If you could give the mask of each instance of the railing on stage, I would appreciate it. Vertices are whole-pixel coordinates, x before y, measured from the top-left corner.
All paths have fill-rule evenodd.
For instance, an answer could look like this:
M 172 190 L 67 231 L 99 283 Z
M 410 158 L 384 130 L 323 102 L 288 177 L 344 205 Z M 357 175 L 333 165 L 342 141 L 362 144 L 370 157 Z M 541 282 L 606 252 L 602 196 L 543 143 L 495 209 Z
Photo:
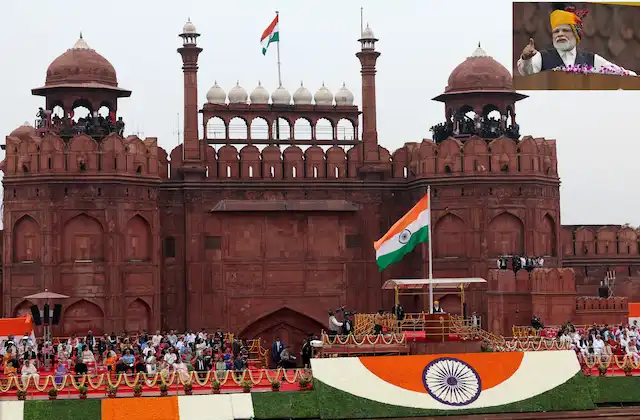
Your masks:
M 390 355 L 409 354 L 410 347 L 404 334 L 400 333 L 394 333 L 374 335 L 363 335 L 329 336 L 324 330 L 321 335 L 322 345 L 317 352 L 318 357 L 326 357 L 368 355 Z
M 557 337 L 558 333 L 562 328 L 562 326 L 556 325 L 550 326 L 546 326 L 540 329 L 537 329 L 531 326 L 515 326 L 515 324 L 512 328 L 512 333 L 513 337 Z M 591 326 L 589 325 L 573 325 L 574 329 L 578 332 L 582 333 L 589 330 Z
M 381 314 L 359 313 L 354 316 L 354 335 L 359 336 L 373 334 L 376 318 L 385 332 L 389 333 L 404 334 L 410 342 L 413 338 L 422 339 L 432 341 L 436 340 L 441 341 L 446 341 L 452 338 L 451 335 L 456 335 L 462 332 L 467 335 L 474 336 L 473 331 L 477 330 L 481 324 L 481 319 L 477 317 L 473 319 L 465 318 L 455 315 L 444 313 L 437 313 L 431 314 L 424 312 L 418 313 L 406 313 L 402 320 L 398 320 L 394 314 Z

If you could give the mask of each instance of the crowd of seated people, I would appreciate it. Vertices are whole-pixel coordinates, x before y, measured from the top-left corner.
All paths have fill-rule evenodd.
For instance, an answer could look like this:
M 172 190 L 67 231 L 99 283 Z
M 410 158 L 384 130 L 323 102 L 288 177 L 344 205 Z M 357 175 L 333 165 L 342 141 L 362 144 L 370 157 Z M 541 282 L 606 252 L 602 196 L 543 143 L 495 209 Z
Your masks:
M 74 335 L 55 344 L 47 342 L 38 344 L 27 334 L 18 339 L 12 336 L 0 344 L 0 354 L 3 358 L 1 379 L 13 376 L 20 377 L 24 384 L 31 378 L 37 382 L 42 374 L 53 374 L 57 384 L 61 384 L 65 375 L 72 374 L 78 376 L 104 373 L 119 374 L 135 374 L 139 372 L 151 375 L 158 373 L 165 375 L 175 372 L 184 381 L 189 380 L 191 371 L 195 371 L 199 376 L 206 377 L 207 372 L 214 371 L 219 379 L 223 379 L 227 371 L 239 372 L 256 367 L 249 361 L 249 348 L 239 339 L 228 338 L 220 331 L 210 334 L 203 330 L 197 332 L 189 331 L 179 334 L 174 330 L 162 333 L 158 330 L 152 335 L 145 331 L 131 336 L 125 332 L 119 335 L 112 333 L 97 337 L 90 331 L 83 337 Z M 45 371 L 45 359 L 50 360 L 52 371 Z
M 640 338 L 640 332 L 638 328 L 637 321 L 630 325 L 610 326 L 606 324 L 602 325 L 594 325 L 587 330 L 581 331 L 577 330 L 569 321 L 559 329 L 558 336 L 562 343 L 566 343 L 583 358 L 592 362 L 599 358 L 604 362 L 608 362 L 611 356 L 617 356 L 619 360 L 626 356 L 630 356 L 635 364 L 640 360 L 639 352 L 640 348 L 638 341 Z
M 74 114 L 70 113 L 65 117 L 61 117 L 57 115 L 52 115 L 51 111 L 40 108 L 36 115 L 38 119 L 36 124 L 38 129 L 44 129 L 52 131 L 62 135 L 73 135 L 81 133 L 92 135 L 106 135 L 112 133 L 118 133 L 121 137 L 124 134 L 125 124 L 121 116 L 116 119 L 114 112 L 106 117 L 96 113 L 89 112 L 86 117 L 82 117 L 75 121 L 73 120 Z

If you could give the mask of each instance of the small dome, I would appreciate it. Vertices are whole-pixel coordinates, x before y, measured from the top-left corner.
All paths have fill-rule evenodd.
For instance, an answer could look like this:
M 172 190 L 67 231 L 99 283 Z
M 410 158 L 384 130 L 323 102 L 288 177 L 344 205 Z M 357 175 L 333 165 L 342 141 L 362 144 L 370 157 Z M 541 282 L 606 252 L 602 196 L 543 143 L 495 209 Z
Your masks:
M 273 105 L 290 105 L 291 99 L 291 94 L 283 86 L 279 86 L 272 94 L 271 97 Z
M 34 136 L 37 136 L 37 130 L 27 122 L 26 121 L 23 125 L 13 130 L 10 134 L 10 136 L 20 138 L 26 138 Z
M 488 55 L 479 43 L 472 55 L 454 69 L 450 74 L 445 92 L 450 93 L 482 90 L 503 91 L 513 91 L 513 80 L 510 72 L 501 64 L 493 58 Z
M 314 97 L 315 103 L 317 105 L 333 105 L 333 94 L 325 87 L 324 83 L 323 83 L 321 88 L 317 91 Z
M 267 90 L 262 86 L 260 80 L 257 87 L 251 92 L 250 99 L 251 104 L 268 104 L 269 100 L 269 94 Z
M 187 23 L 183 26 L 183 33 L 186 34 L 195 34 L 196 32 L 196 28 L 194 24 L 188 19 Z
M 354 101 L 354 96 L 352 92 L 347 88 L 344 82 L 342 88 L 336 93 L 335 97 L 335 101 L 337 106 L 352 106 Z
M 367 23 L 367 26 L 362 33 L 361 38 L 362 39 L 375 39 L 375 37 L 374 33 L 371 29 Z
M 236 85 L 230 91 L 228 97 L 230 103 L 235 104 L 246 103 L 248 98 L 247 92 L 244 88 L 240 86 L 238 81 Z
M 217 104 L 222 105 L 226 103 L 226 94 L 224 90 L 218 85 L 216 80 L 215 84 L 209 90 L 206 95 L 207 102 L 211 104 Z
M 294 92 L 293 96 L 293 100 L 295 105 L 311 105 L 313 97 L 310 91 L 304 87 L 302 81 L 300 87 Z

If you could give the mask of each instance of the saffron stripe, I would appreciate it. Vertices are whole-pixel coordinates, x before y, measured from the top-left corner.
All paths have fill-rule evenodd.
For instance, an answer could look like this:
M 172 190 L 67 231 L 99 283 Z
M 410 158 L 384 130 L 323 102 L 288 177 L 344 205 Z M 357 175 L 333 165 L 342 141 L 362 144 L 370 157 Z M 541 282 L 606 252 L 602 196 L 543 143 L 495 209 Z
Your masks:
M 122 398 L 106 399 L 102 400 L 102 420 L 180 420 L 178 401 L 178 397 L 144 397 Z
M 430 208 L 429 205 L 428 195 L 425 195 L 414 207 L 392 226 L 386 234 L 380 239 L 374 243 L 374 248 L 378 251 L 382 244 L 400 233 L 404 230 L 419 217 L 420 213 Z
M 272 22 L 264 31 L 261 37 L 261 42 L 265 40 L 273 31 L 279 21 L 279 17 L 277 14 L 276 16 Z

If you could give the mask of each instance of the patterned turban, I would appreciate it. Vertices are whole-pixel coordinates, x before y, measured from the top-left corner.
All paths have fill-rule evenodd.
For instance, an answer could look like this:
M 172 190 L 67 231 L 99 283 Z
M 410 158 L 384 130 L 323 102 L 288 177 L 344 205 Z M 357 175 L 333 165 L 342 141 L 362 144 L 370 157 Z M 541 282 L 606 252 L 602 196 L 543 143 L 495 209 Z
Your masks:
M 571 7 L 569 7 L 564 10 L 554 10 L 550 16 L 550 21 L 552 30 L 561 25 L 569 25 L 571 28 L 576 38 L 577 43 L 581 42 L 584 32 L 582 18 L 588 14 L 588 11 L 583 9 L 577 10 Z

